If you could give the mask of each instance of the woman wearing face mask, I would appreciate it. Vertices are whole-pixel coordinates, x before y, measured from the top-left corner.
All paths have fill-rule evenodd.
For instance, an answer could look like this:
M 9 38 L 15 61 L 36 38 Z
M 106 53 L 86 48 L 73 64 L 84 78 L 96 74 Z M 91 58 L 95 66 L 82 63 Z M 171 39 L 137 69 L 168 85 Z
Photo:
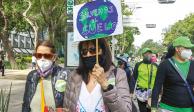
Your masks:
M 187 87 L 188 87 L 184 81 L 185 79 L 191 88 L 194 85 L 194 71 L 193 66 L 194 68 L 194 62 L 189 60 L 192 54 L 191 48 L 193 48 L 194 46 L 187 37 L 177 37 L 173 42 L 171 46 L 169 46 L 167 55 L 167 59 L 162 62 L 159 66 L 156 78 L 155 84 L 152 95 L 152 112 L 156 111 L 158 107 L 159 107 L 162 112 L 193 112 L 192 109 L 193 105 L 191 97 Z M 163 85 L 163 92 L 161 100 L 158 106 L 158 98 L 162 87 Z M 192 88 L 189 89 L 193 92 Z M 178 73 L 179 70 L 181 74 Z M 192 95 L 194 93 L 192 92 L 191 92 Z
M 157 64 L 151 62 L 152 53 L 151 49 L 147 48 L 142 49 L 143 61 L 136 63 L 134 70 L 134 77 L 136 81 L 136 86 L 134 92 L 136 93 L 134 93 L 137 97 L 138 104 L 140 111 L 141 112 L 150 112 L 151 110 L 149 106 L 151 105 L 149 104 L 148 106 L 148 100 L 151 95 L 151 91 L 152 91 L 156 75 L 157 68 Z
M 96 45 L 95 47 L 96 40 L 92 40 L 81 42 L 80 41 L 79 46 L 80 62 L 78 68 L 73 72 L 72 73 L 68 79 L 67 83 L 67 87 L 65 93 L 64 103 L 64 107 L 65 107 L 67 112 L 123 112 L 131 112 L 131 103 L 128 84 L 126 76 L 125 71 L 119 68 L 117 69 L 112 65 L 111 54 L 110 49 L 105 39 L 99 39 L 99 47 L 98 51 L 99 59 L 99 64 L 96 64 Z
M 36 58 L 37 67 L 38 69 L 30 72 L 27 77 L 25 91 L 24 95 L 22 108 L 22 112 L 41 112 L 52 111 L 58 108 L 57 110 L 59 110 L 59 108 L 63 108 L 63 104 L 64 94 L 67 77 L 68 71 L 66 71 L 62 68 L 59 66 L 55 64 L 56 56 L 55 48 L 53 44 L 49 41 L 41 41 L 43 42 L 39 42 L 35 50 L 35 54 L 34 55 Z

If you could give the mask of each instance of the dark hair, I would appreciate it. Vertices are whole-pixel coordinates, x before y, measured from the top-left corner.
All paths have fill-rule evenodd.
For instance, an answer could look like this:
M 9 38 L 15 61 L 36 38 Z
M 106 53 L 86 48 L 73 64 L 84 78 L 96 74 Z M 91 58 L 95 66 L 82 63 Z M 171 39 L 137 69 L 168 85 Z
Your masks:
M 158 59 L 158 53 L 155 53 L 155 54 Z
M 98 42 L 99 48 L 103 49 L 102 50 L 102 53 L 101 58 L 103 58 L 104 62 L 105 63 L 101 66 L 103 67 L 105 72 L 109 70 L 112 64 L 112 58 L 110 49 L 109 45 L 105 39 L 103 38 L 99 39 L 98 38 Z M 95 46 L 96 44 L 96 40 L 94 39 L 95 40 L 84 41 L 80 42 L 78 46 L 79 54 L 79 65 L 77 69 L 77 73 L 81 75 L 85 83 L 87 84 L 89 80 L 88 77 L 89 79 L 88 74 L 89 76 L 89 71 L 86 67 L 83 61 L 83 58 L 81 54 L 81 50 L 83 45 L 83 43 L 88 43 L 90 42 L 94 44 Z
M 170 44 L 167 49 L 167 53 L 165 57 L 165 59 L 172 58 L 170 57 L 174 56 L 175 52 L 175 46 L 174 48 L 173 44 Z
M 35 49 L 35 53 L 36 52 L 39 46 L 43 46 L 48 47 L 52 50 L 50 51 L 55 54 L 56 53 L 55 48 L 55 47 L 52 42 L 48 40 L 43 40 L 45 41 L 38 41 L 37 45 Z

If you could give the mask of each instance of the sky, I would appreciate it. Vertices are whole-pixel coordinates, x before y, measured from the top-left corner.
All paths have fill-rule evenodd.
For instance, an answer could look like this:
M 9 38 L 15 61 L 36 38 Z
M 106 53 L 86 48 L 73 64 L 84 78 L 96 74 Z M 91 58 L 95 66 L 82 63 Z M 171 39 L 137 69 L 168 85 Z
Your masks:
M 142 34 L 135 36 L 135 40 L 133 44 L 140 47 L 142 44 L 144 42 L 149 39 L 153 39 L 154 41 L 158 41 L 162 42 L 163 37 L 162 32 L 162 31 L 164 28 L 168 28 L 171 24 L 172 25 L 179 20 L 181 20 L 188 16 L 190 13 L 194 13 L 194 0 L 176 0 L 176 2 L 172 4 L 159 4 L 157 0 L 125 0 L 126 4 L 127 3 L 130 8 L 134 9 L 133 14 L 130 18 L 131 25 L 133 26 L 137 26 Z M 146 28 L 146 24 L 156 24 L 156 28 Z

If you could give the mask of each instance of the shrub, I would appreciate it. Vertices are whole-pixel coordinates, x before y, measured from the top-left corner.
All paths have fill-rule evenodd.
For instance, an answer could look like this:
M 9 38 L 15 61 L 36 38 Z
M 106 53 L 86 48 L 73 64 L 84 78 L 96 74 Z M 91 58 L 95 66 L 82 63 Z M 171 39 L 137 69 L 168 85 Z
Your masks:
M 4 61 L 5 69 L 11 69 L 11 65 L 9 61 Z
M 62 57 L 60 58 L 57 59 L 57 64 L 64 64 L 64 57 Z
M 31 63 L 32 61 L 32 56 L 26 56 L 25 58 L 24 56 L 24 61 L 28 63 Z
M 27 69 L 28 67 L 27 61 L 26 63 L 23 59 L 16 59 L 16 63 L 17 63 L 19 69 Z M 11 69 L 11 65 L 9 61 L 4 61 L 5 69 Z

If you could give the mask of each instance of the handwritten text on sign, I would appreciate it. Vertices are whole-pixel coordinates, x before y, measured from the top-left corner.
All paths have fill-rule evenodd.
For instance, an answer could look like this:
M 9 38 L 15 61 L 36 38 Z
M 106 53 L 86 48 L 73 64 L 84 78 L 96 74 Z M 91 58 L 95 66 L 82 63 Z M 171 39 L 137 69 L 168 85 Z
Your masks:
M 90 39 L 95 38 L 107 36 L 111 34 L 115 31 L 117 23 L 118 23 L 118 14 L 115 6 L 110 2 L 97 1 L 95 2 L 91 2 L 87 3 L 79 10 L 77 20 L 77 26 L 78 30 L 82 37 L 87 38 L 85 39 Z

